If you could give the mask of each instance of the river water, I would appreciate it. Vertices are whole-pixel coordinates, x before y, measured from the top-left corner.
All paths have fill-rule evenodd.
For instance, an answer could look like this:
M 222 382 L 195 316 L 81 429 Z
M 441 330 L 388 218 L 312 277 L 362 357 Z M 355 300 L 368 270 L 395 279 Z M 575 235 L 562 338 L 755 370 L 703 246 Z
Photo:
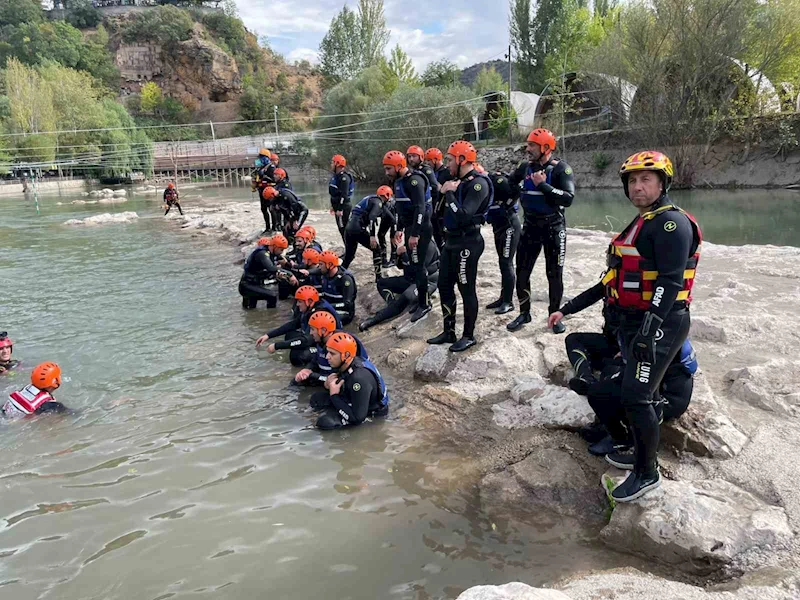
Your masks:
M 284 358 L 254 351 L 254 339 L 283 317 L 266 311 L 242 312 L 236 286 L 240 272 L 231 247 L 208 238 L 196 238 L 160 216 L 158 199 L 148 197 L 113 206 L 69 204 L 76 196 L 43 196 L 39 216 L 28 199 L 0 199 L 0 329 L 9 331 L 24 367 L 14 376 L 0 378 L 0 394 L 25 385 L 31 366 L 46 359 L 59 362 L 67 379 L 55 396 L 75 412 L 0 425 L 0 598 L 106 599 L 231 598 L 420 599 L 453 598 L 470 585 L 521 580 L 536 586 L 578 571 L 632 564 L 633 559 L 588 542 L 570 523 L 544 513 L 533 521 L 491 517 L 482 510 L 473 482 L 451 477 L 469 458 L 413 434 L 392 419 L 341 432 L 320 433 L 286 384 L 292 371 Z M 754 225 L 744 213 L 747 233 L 733 234 L 734 213 L 743 213 L 747 203 L 736 201 L 714 241 L 741 243 L 772 230 L 773 224 Z M 142 217 L 133 223 L 85 227 L 64 227 L 66 219 L 135 210 Z M 202 189 L 197 203 L 247 199 L 246 188 Z M 782 227 L 797 230 L 798 195 L 781 199 Z M 321 201 L 325 188 L 297 186 L 307 199 Z M 595 215 L 614 212 L 597 200 Z

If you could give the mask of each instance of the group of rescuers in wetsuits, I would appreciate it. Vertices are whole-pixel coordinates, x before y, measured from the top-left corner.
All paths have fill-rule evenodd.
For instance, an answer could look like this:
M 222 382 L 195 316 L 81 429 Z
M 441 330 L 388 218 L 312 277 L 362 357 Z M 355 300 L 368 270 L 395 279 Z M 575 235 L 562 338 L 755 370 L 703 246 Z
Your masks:
M 244 308 L 253 309 L 260 298 L 273 308 L 279 298 L 295 297 L 292 319 L 258 339 L 257 347 L 282 335 L 286 340 L 268 344 L 269 352 L 289 348 L 292 365 L 303 367 L 294 378 L 294 384 L 324 385 L 326 391 L 313 394 L 310 406 L 323 412 L 316 424 L 323 429 L 354 425 L 389 412 L 386 384 L 358 337 L 340 330 L 355 318 L 356 281 L 348 269 L 360 244 L 372 252 L 376 285 L 388 306 L 358 325 L 362 332 L 409 309 L 413 322 L 431 312 L 430 295 L 439 290 L 444 322 L 443 332 L 427 340 L 431 344 L 449 344 L 449 351 L 461 353 L 477 343 L 473 334 L 478 314 L 477 267 L 485 246 L 480 227 L 487 222 L 492 225 L 502 282 L 500 298 L 486 306 L 500 315 L 511 311 L 515 287 L 521 312 L 506 328 L 515 333 L 531 322 L 530 276 L 539 253 L 544 250 L 549 293 L 548 327 L 556 334 L 566 331 L 562 319 L 603 300 L 604 328 L 599 333 L 572 333 L 566 337 L 566 349 L 575 374 L 568 385 L 587 397 L 597 416 L 597 424 L 583 432 L 592 453 L 631 473 L 611 494 L 616 501 L 630 501 L 661 485 L 657 459 L 660 422 L 682 415 L 690 402 L 697 363 L 688 335 L 690 324 L 689 308 L 702 238 L 697 221 L 668 198 L 674 168 L 668 156 L 654 150 L 636 153 L 623 162 L 619 172 L 625 194 L 639 213 L 609 244 L 605 274 L 598 283 L 561 306 L 566 243 L 565 209 L 572 204 L 576 189 L 571 166 L 554 155 L 557 140 L 549 130 L 532 130 L 527 140 L 527 156 L 512 173 L 486 172 L 477 161 L 477 152 L 471 143 L 461 140 L 452 143 L 445 154 L 435 148 L 410 147 L 405 154 L 394 149 L 383 156 L 384 172 L 390 183 L 353 205 L 355 182 L 342 155 L 332 157 L 330 182 L 331 210 L 345 246 L 344 255 L 320 248 L 314 228 L 302 225 L 309 211 L 291 191 L 287 175 L 274 166 L 267 150 L 262 152 L 254 185 L 260 188 L 266 229 L 282 227 L 283 233 L 262 240 L 246 261 L 240 288 Z M 456 338 L 456 286 L 464 304 L 463 336 Z M 402 276 L 383 277 L 382 269 L 395 264 L 402 270 Z M 292 240 L 294 251 L 284 256 Z

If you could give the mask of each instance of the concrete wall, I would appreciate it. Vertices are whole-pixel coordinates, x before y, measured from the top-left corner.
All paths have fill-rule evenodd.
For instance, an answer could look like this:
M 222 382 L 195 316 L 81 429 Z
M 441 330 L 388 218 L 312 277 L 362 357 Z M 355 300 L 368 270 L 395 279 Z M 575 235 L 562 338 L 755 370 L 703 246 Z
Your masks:
M 62 180 L 44 181 L 37 184 L 38 191 L 41 193 L 50 193 L 64 191 L 83 191 L 89 182 L 84 180 L 74 179 L 72 180 Z M 22 183 L 5 182 L 0 187 L 0 197 L 5 196 L 22 196 L 24 193 Z M 33 187 L 31 183 L 27 184 L 31 194 Z
M 164 65 L 161 57 L 162 47 L 157 44 L 140 44 L 132 45 L 122 44 L 115 54 L 115 64 L 119 69 L 122 77 L 127 81 L 148 81 L 163 74 Z

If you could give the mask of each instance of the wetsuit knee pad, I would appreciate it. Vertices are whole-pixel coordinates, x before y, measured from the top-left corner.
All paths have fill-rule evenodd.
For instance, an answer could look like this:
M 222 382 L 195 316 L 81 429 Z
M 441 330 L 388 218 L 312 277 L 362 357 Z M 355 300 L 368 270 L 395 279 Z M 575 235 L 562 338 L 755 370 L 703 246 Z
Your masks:
M 336 411 L 332 409 L 329 409 L 318 418 L 315 424 L 316 427 L 323 430 L 330 430 L 342 427 L 343 426 L 341 418 Z

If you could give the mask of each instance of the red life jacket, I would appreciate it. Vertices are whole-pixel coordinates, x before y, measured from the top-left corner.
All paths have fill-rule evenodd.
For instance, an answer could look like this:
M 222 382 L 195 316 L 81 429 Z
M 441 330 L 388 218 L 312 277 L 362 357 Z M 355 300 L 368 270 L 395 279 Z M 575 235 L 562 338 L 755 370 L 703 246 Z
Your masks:
M 692 215 L 669 203 L 642 215 L 629 227 L 613 239 L 608 250 L 608 269 L 602 281 L 606 288 L 606 296 L 608 304 L 622 308 L 646 311 L 650 309 L 654 291 L 654 284 L 659 274 L 653 261 L 643 258 L 636 248 L 636 242 L 645 223 L 665 211 L 676 210 L 687 216 L 694 230 L 696 250 L 687 260 L 684 275 L 683 287 L 675 300 L 685 302 L 687 306 L 691 303 L 692 297 L 691 293 L 699 260 L 702 234 L 698 224 Z
M 9 395 L 9 399 L 2 408 L 7 416 L 26 415 L 34 414 L 44 403 L 54 401 L 50 393 L 39 389 L 33 385 L 29 385 L 19 391 L 15 391 Z

